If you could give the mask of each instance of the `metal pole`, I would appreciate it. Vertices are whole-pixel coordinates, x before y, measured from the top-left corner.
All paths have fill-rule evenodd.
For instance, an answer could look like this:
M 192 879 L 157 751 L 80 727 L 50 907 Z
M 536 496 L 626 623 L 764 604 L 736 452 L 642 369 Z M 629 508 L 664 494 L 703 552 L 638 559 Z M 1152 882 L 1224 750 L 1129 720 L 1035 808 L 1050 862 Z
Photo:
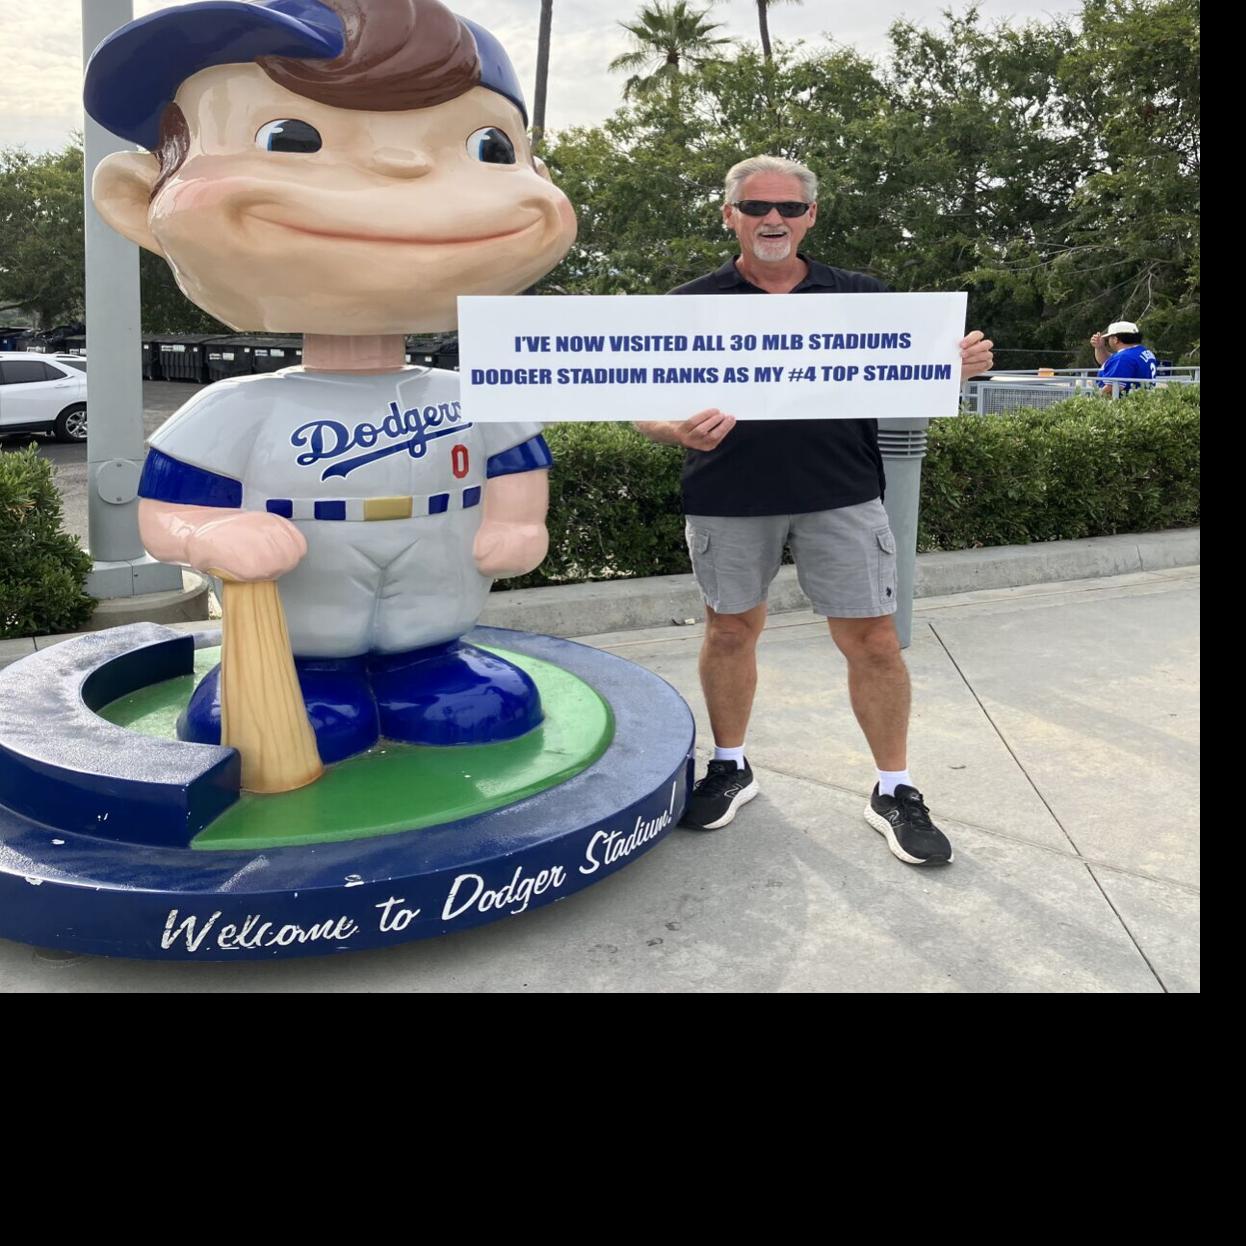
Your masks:
M 535 86 L 532 131 L 532 142 L 535 147 L 542 141 L 544 135 L 552 18 L 552 0 L 542 0 L 539 22 L 537 71 Z
M 897 548 L 897 607 L 895 622 L 902 649 L 911 644 L 913 600 L 922 461 L 926 454 L 929 419 L 879 419 L 879 442 L 884 462 L 886 481 L 885 507 Z
M 88 364 L 88 504 L 89 546 L 96 562 L 87 587 L 94 596 L 110 598 L 181 589 L 181 569 L 156 563 L 146 555 L 139 536 L 137 520 L 137 488 L 144 456 L 138 248 L 105 225 L 91 202 L 91 186 L 96 168 L 106 155 L 131 148 L 86 116 L 84 135 L 87 360 Z M 83 65 L 106 35 L 133 19 L 132 0 L 82 0 Z

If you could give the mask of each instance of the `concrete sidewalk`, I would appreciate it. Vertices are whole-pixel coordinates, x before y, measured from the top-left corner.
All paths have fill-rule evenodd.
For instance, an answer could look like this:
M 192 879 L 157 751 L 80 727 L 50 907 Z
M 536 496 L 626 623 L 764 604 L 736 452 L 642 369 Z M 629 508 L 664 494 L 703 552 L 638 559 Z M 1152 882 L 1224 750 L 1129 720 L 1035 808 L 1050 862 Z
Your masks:
M 0 991 L 759 991 L 1196 991 L 1199 985 L 1199 570 L 1181 568 L 919 600 L 908 658 L 915 686 L 911 768 L 958 853 L 954 866 L 929 871 L 900 864 L 860 815 L 873 770 L 847 703 L 843 665 L 818 617 L 800 611 L 775 615 L 760 647 L 760 684 L 749 749 L 763 792 L 721 833 L 675 832 L 634 865 L 567 901 L 474 931 L 384 951 L 270 964 L 161 964 L 63 956 L 0 941 Z M 665 627 L 582 638 L 646 666 L 673 683 L 697 711 L 699 740 L 709 739 L 695 674 L 701 627 Z

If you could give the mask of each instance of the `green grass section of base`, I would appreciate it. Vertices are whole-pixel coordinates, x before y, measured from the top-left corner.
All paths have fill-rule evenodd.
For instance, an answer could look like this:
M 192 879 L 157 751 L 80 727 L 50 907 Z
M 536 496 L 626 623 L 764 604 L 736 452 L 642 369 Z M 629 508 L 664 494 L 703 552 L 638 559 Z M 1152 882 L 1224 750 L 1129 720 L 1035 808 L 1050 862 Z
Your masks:
M 538 729 L 519 739 L 489 745 L 449 748 L 419 747 L 384 741 L 367 753 L 329 767 L 322 779 L 298 791 L 272 796 L 245 795 L 194 839 L 193 848 L 207 850 L 251 850 L 352 840 L 442 824 L 505 806 L 566 781 L 599 758 L 613 738 L 614 724 L 609 706 L 588 684 L 555 665 L 514 652 L 491 649 L 530 674 L 540 693 L 546 719 Z M 174 738 L 176 720 L 198 679 L 219 661 L 219 650 L 199 650 L 194 674 L 145 688 L 102 709 L 101 718 L 148 736 Z

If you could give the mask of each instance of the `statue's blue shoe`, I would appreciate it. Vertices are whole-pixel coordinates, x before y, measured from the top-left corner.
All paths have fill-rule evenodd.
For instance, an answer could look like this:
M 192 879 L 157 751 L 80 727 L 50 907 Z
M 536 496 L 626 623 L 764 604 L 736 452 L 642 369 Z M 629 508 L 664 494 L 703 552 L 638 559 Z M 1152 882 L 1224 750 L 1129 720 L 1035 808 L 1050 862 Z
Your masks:
M 541 697 L 529 674 L 504 659 L 458 640 L 437 646 L 393 655 L 370 655 L 369 672 L 379 714 L 381 734 L 387 738 L 410 743 L 437 746 L 473 745 L 509 740 L 526 734 L 542 722 Z
M 378 712 L 367 675 L 367 661 L 363 656 L 344 659 L 294 659 L 297 675 L 322 762 L 328 765 L 371 748 L 379 738 Z M 178 720 L 177 733 L 180 739 L 200 743 L 219 744 L 221 734 L 220 665 L 211 670 L 197 686 L 186 709 Z

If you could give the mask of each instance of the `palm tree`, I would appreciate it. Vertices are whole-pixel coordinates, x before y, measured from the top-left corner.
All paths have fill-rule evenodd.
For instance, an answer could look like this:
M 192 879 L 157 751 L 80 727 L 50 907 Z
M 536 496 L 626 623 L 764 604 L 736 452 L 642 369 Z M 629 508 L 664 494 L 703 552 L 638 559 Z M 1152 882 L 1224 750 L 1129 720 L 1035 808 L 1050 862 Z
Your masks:
M 706 21 L 709 10 L 690 9 L 687 0 L 674 0 L 668 5 L 657 0 L 641 9 L 635 21 L 619 23 L 633 37 L 634 49 L 615 58 L 609 68 L 615 71 L 649 69 L 647 74 L 635 74 L 625 83 L 624 96 L 647 94 L 666 84 L 674 87 L 684 64 L 696 65 L 712 59 L 722 45 L 732 43 L 731 39 L 714 33 L 723 27 L 721 23 Z
M 552 0 L 541 0 L 538 43 L 538 53 L 532 125 L 532 142 L 534 147 L 540 143 L 544 133 L 552 16 Z
M 758 12 L 761 43 L 765 60 L 772 61 L 772 53 L 768 23 L 768 9 L 778 3 L 791 3 L 800 4 L 804 0 L 756 0 Z

